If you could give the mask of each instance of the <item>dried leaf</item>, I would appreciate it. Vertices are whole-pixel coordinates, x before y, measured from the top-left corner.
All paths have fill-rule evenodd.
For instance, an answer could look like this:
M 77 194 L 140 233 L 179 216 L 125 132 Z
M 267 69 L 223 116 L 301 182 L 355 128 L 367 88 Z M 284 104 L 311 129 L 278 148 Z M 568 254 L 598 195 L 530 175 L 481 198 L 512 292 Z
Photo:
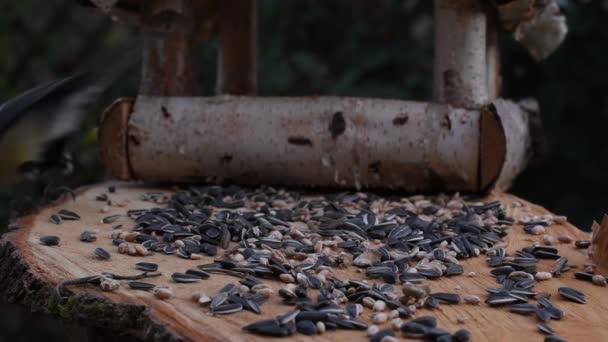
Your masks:
M 537 13 L 532 20 L 523 22 L 518 25 L 514 33 L 514 38 L 526 47 L 535 60 L 540 61 L 546 58 L 554 52 L 562 43 L 568 31 L 565 17 L 561 13 L 559 7 L 555 1 L 551 1 Z

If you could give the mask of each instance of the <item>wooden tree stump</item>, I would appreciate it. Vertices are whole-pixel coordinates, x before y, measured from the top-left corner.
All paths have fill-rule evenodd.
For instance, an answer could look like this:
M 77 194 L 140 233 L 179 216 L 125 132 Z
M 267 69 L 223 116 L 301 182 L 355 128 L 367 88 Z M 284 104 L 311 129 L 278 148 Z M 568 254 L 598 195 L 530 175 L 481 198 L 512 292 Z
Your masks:
M 266 339 L 240 331 L 244 325 L 258 320 L 271 318 L 291 310 L 289 306 L 282 305 L 278 296 L 273 294 L 263 306 L 263 313 L 259 315 L 246 311 L 227 316 L 212 316 L 191 300 L 192 291 L 200 290 L 212 295 L 228 282 L 236 282 L 234 277 L 214 274 L 210 279 L 194 284 L 176 284 L 171 281 L 170 274 L 213 261 L 213 257 L 205 257 L 201 260 L 186 260 L 158 253 L 144 257 L 135 257 L 117 253 L 111 243 L 110 234 L 114 225 L 123 224 L 125 229 L 131 229 L 134 222 L 125 216 L 126 210 L 161 206 L 155 203 L 140 201 L 143 193 L 155 190 L 170 194 L 168 189 L 154 189 L 118 183 L 116 193 L 111 194 L 113 204 L 106 213 L 99 212 L 105 202 L 96 201 L 94 197 L 107 190 L 109 183 L 89 187 L 78 192 L 76 200 L 66 199 L 19 220 L 16 228 L 4 235 L 0 243 L 0 292 L 5 299 L 27 305 L 33 309 L 120 333 L 126 333 L 150 340 L 236 341 L 262 341 Z M 564 319 L 551 325 L 558 335 L 572 341 L 600 341 L 608 334 L 608 326 L 604 319 L 608 306 L 607 289 L 574 278 L 573 271 L 568 271 L 559 278 L 537 283 L 534 290 L 551 294 L 553 302 L 566 312 Z M 479 305 L 444 305 L 433 311 L 419 309 L 414 316 L 429 314 L 438 317 L 439 326 L 450 331 L 466 328 L 471 332 L 475 341 L 539 341 L 542 337 L 536 329 L 536 318 L 509 313 L 507 308 L 492 308 L 483 303 Z M 62 281 L 107 272 L 124 275 L 138 274 L 133 265 L 142 261 L 158 263 L 163 276 L 144 280 L 149 283 L 170 285 L 176 294 L 173 298 L 163 301 L 156 298 L 149 292 L 132 290 L 123 284 L 116 292 L 104 292 L 91 285 L 68 287 L 72 294 L 61 302 L 53 295 L 55 287 Z M 477 273 L 476 277 L 459 276 L 427 282 L 434 292 L 453 292 L 478 295 L 484 300 L 487 296 L 485 287 L 498 287 L 483 256 L 461 261 L 466 273 L 473 271 Z M 529 215 L 549 214 L 546 209 L 504 193 L 492 193 L 486 199 L 498 199 L 504 202 L 509 215 L 516 219 Z M 525 234 L 521 225 L 516 224 L 509 229 L 507 253 L 512 253 L 543 238 Z M 314 337 L 319 341 L 366 341 L 365 332 L 338 330 Z M 577 249 L 572 243 L 557 245 L 561 254 L 581 271 L 585 256 L 583 250 Z M 565 301 L 557 295 L 557 289 L 562 286 L 574 287 L 585 293 L 588 303 L 583 305 Z M 567 233 L 576 239 L 588 239 L 589 235 L 566 223 L 547 228 L 547 234 L 555 236 Z M 60 226 L 49 222 L 49 216 L 61 209 L 73 210 L 81 215 L 80 221 L 64 221 Z M 340 279 L 361 279 L 365 276 L 351 267 L 333 270 Z M 98 229 L 97 241 L 90 243 L 79 242 L 79 234 L 86 229 Z M 59 246 L 45 246 L 40 244 L 39 237 L 53 234 L 62 238 Z M 111 260 L 103 261 L 94 258 L 93 251 L 97 247 L 103 247 L 112 253 Z M 112 224 L 101 224 L 102 217 L 120 213 L 122 218 Z M 537 268 L 543 271 L 550 269 L 554 262 L 543 260 Z M 263 280 L 276 291 L 285 285 L 277 281 Z M 303 334 L 294 334 L 289 340 L 309 340 Z M 369 322 L 369 309 L 361 318 Z M 460 318 L 465 320 L 461 325 L 456 321 Z M 513 206 L 516 201 L 524 206 Z M 399 292 L 400 285 L 394 285 Z

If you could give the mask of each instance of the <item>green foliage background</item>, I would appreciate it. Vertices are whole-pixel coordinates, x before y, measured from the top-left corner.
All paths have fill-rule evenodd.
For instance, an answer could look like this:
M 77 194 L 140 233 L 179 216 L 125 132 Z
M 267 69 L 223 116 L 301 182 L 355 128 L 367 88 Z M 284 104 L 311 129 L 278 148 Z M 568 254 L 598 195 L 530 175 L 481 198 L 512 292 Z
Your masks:
M 265 95 L 344 95 L 426 100 L 431 96 L 433 32 L 431 0 L 314 0 L 298 1 L 260 0 L 259 32 L 260 94 Z M 504 32 L 501 37 L 503 64 L 504 96 L 512 98 L 534 96 L 540 101 L 548 148 L 545 163 L 529 169 L 515 182 L 513 192 L 568 217 L 583 230 L 608 209 L 608 147 L 604 132 L 608 124 L 608 40 L 607 1 L 562 0 L 570 31 L 564 45 L 546 61 L 538 65 Z M 7 99 L 43 81 L 66 76 L 102 52 L 138 40 L 138 35 L 135 29 L 75 6 L 71 0 L 21 1 L 3 1 L 0 8 L 0 99 Z M 75 185 L 99 181 L 106 177 L 97 159 L 94 140 L 86 138 L 79 148 L 77 162 L 80 168 L 75 179 Z M 214 41 L 200 44 L 198 72 L 203 95 L 211 95 L 214 87 L 216 46 Z M 135 70 L 112 88 L 92 111 L 87 130 L 94 129 L 97 116 L 114 98 L 136 94 L 139 73 Z M 12 337 L 35 336 L 40 330 L 29 331 L 17 314 L 11 318 L 8 328 L 0 319 L 0 334 Z M 22 191 L 17 187 L 0 188 L 1 214 L 8 214 L 8 200 Z M 48 323 L 49 335 L 59 336 L 53 323 Z

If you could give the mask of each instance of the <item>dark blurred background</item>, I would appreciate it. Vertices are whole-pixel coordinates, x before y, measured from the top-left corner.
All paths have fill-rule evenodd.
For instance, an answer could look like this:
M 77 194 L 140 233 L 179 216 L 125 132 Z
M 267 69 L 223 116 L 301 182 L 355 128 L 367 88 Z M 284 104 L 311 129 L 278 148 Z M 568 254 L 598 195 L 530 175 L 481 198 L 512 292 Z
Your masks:
M 259 0 L 259 86 L 261 95 L 341 95 L 426 100 L 431 96 L 433 39 L 432 0 L 378 0 L 374 1 L 326 0 L 291 1 Z M 603 174 L 608 168 L 608 146 L 603 129 L 608 126 L 608 20 L 608 0 L 561 0 L 561 4 L 567 17 L 569 32 L 567 39 L 556 53 L 540 64 L 533 62 L 528 53 L 505 33 L 501 34 L 504 89 L 503 96 L 511 98 L 536 97 L 540 103 L 548 148 L 544 163 L 528 169 L 515 183 L 512 192 L 569 218 L 577 226 L 585 230 L 606 211 L 608 180 Z M 3 1 L 0 8 L 0 102 L 44 81 L 67 76 L 103 51 L 137 41 L 139 33 L 133 28 L 74 5 L 74 0 L 21 1 Z M 0 305 L 0 340 L 15 339 L 21 341 L 84 339 L 77 329 L 37 315 L 33 316 L 16 306 Z M 100 181 L 106 177 L 97 158 L 94 135 L 94 129 L 98 115 L 115 97 L 135 95 L 138 84 L 138 71 L 133 71 L 108 91 L 91 112 L 87 130 L 77 155 L 76 185 Z M 198 73 L 203 95 L 212 95 L 215 81 L 216 44 L 212 41 L 200 44 Z M 10 210 L 10 200 L 21 193 L 21 188 L 13 186 L 0 188 L 0 215 L 4 226 Z

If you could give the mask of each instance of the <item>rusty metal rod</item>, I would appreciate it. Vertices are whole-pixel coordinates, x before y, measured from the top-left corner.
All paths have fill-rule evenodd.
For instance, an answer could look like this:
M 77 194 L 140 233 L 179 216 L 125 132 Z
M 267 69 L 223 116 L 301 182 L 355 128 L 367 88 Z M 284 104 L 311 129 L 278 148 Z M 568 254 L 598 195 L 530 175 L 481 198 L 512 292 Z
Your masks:
M 257 0 L 240 0 L 238 1 L 221 1 L 220 5 L 218 67 L 216 92 L 219 94 L 246 95 L 254 95 L 257 91 Z
M 195 28 L 191 0 L 156 0 L 144 2 L 142 17 L 143 49 L 142 72 L 140 90 L 140 95 L 169 96 L 191 96 L 196 95 L 197 87 L 195 76 L 194 50 L 195 36 Z

